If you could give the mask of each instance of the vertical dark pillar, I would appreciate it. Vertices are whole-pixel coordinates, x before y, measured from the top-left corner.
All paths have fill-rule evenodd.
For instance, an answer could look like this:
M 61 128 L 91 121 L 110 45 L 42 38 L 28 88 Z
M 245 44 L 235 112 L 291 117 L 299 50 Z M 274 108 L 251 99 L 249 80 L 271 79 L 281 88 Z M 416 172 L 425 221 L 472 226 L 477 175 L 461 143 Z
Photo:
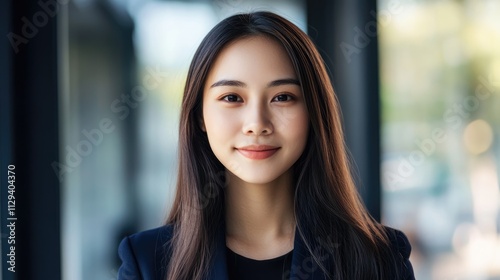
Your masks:
M 375 219 L 380 220 L 381 202 L 380 161 L 380 127 L 378 51 L 376 13 L 377 9 L 375 0 L 331 1 L 312 0 L 307 2 L 308 33 L 318 47 L 331 73 L 332 80 L 342 108 L 346 141 L 353 160 L 354 174 L 357 179 L 357 185 L 367 208 Z
M 2 13 L 9 13 L 11 24 L 3 35 L 15 36 L 13 43 L 9 42 L 9 37 L 4 37 L 7 50 L 2 49 L 2 62 L 5 53 L 10 65 L 8 78 L 11 82 L 6 96 L 2 96 L 2 108 L 4 99 L 11 104 L 10 108 L 11 116 L 5 122 L 2 115 L 2 129 L 5 124 L 12 129 L 12 134 L 7 134 L 6 142 L 10 149 L 12 157 L 2 155 L 1 174 L 7 173 L 7 164 L 15 165 L 15 237 L 15 273 L 6 271 L 7 266 L 5 246 L 2 252 L 3 279 L 61 279 L 60 256 L 60 191 L 59 181 L 51 167 L 51 162 L 58 160 L 59 138 L 58 121 L 57 20 L 57 1 L 41 1 L 2 1 Z M 4 199 L 6 182 L 2 175 L 2 199 Z M 52 2 L 56 6 L 43 7 L 38 3 Z M 2 139 L 4 136 L 7 131 L 2 131 Z M 7 218 L 2 215 L 2 223 Z M 2 228 L 2 234 L 7 229 Z M 3 208 L 8 206 L 2 203 Z M 4 22 L 4 16 L 0 16 Z

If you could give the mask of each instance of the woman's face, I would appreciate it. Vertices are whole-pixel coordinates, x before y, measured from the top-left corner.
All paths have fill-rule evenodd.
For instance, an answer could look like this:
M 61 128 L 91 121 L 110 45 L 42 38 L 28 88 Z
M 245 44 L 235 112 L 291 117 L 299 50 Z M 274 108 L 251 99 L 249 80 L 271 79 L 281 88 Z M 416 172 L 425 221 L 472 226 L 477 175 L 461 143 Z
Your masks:
M 203 114 L 201 122 L 202 129 L 206 131 L 211 148 L 216 156 L 229 172 L 248 183 L 261 184 L 272 182 L 290 170 L 302 153 L 306 143 L 309 119 L 303 94 L 291 62 L 282 46 L 270 38 L 255 36 L 238 40 L 226 46 L 218 56 L 210 71 L 204 86 L 203 101 Z

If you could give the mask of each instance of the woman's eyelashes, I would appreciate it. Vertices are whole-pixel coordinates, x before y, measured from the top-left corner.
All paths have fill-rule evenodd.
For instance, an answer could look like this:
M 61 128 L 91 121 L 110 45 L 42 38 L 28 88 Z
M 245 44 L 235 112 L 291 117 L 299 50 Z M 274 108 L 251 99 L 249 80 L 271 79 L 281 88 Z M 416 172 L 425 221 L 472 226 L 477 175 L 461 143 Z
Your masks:
M 282 93 L 284 94 L 280 94 L 273 98 L 273 101 L 276 102 L 286 102 L 294 100 L 294 96 L 290 94 L 288 94 Z
M 219 100 L 221 100 L 231 103 L 240 102 L 242 101 L 241 97 L 237 96 L 239 95 L 231 94 L 229 94 L 224 96 Z
M 289 102 L 295 100 L 295 96 L 293 94 L 285 93 L 281 93 L 272 98 L 271 102 Z M 223 96 L 218 100 L 224 101 L 228 103 L 232 103 L 243 102 L 243 99 L 239 96 L 235 94 L 228 94 Z

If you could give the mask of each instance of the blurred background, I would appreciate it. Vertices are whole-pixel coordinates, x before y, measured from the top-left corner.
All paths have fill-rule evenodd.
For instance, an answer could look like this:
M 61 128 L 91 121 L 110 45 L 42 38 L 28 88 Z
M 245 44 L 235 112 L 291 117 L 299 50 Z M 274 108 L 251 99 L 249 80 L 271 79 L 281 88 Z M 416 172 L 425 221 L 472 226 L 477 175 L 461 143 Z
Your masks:
M 195 50 L 208 31 L 222 19 L 235 13 L 268 10 L 284 16 L 309 34 L 318 47 L 329 69 L 342 108 L 346 137 L 360 191 L 367 207 L 375 218 L 406 233 L 413 246 L 411 259 L 417 279 L 456 280 L 461 279 L 500 280 L 500 19 L 500 0 L 390 0 L 322 1 L 168 0 L 42 0 L 36 1 L 3 1 L 0 7 L 0 34 L 7 34 L 0 48 L 1 132 L 2 185 L 0 205 L 2 216 L 2 279 L 116 279 L 119 264 L 116 247 L 125 235 L 162 225 L 173 198 L 176 176 L 178 118 L 186 73 Z M 6 168 L 10 164 L 16 165 L 17 273 L 8 272 L 6 258 L 8 249 Z

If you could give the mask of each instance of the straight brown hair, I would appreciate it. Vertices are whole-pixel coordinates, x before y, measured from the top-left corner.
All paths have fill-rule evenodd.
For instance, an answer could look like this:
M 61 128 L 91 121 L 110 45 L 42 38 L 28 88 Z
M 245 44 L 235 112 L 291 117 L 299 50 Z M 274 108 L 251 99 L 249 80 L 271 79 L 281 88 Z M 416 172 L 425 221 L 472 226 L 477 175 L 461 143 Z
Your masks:
M 373 220 L 362 204 L 352 178 L 341 125 L 340 110 L 331 82 L 321 57 L 313 43 L 306 34 L 288 20 L 268 11 L 234 15 L 223 20 L 208 33 L 196 51 L 188 72 L 182 103 L 179 134 L 179 164 L 176 197 L 166 224 L 173 224 L 174 234 L 170 242 L 171 252 L 168 262 L 167 280 L 189 279 L 199 280 L 207 276 L 208 267 L 212 264 L 217 232 L 224 226 L 224 167 L 213 154 L 206 135 L 201 129 L 199 123 L 201 116 L 203 90 L 206 78 L 219 53 L 228 43 L 250 36 L 264 36 L 274 39 L 283 46 L 292 62 L 300 83 L 309 115 L 310 126 L 306 148 L 294 166 L 295 182 L 294 208 L 297 224 L 297 231 L 317 266 L 331 279 L 398 279 L 394 273 L 395 261 L 387 236 L 382 225 Z M 326 253 L 328 262 L 322 261 Z

